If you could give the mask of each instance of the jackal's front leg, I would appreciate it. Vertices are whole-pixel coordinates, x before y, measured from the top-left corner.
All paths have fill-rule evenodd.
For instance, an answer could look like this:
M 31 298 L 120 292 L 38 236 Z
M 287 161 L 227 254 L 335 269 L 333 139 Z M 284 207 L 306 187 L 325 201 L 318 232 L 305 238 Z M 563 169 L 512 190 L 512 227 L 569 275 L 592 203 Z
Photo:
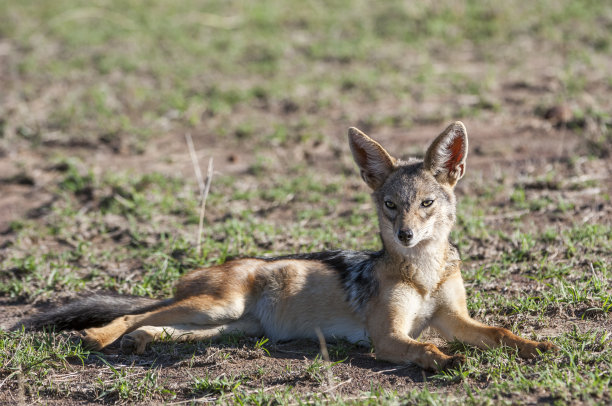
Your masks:
M 384 334 L 377 334 L 372 337 L 374 343 L 377 359 L 383 360 L 399 364 L 403 363 L 412 362 L 424 369 L 432 371 L 446 369 L 456 367 L 465 361 L 465 357 L 461 354 L 450 356 L 443 353 L 433 344 L 420 342 L 409 337 L 405 334 L 388 332 Z
M 434 344 L 419 342 L 410 336 L 410 332 L 413 328 L 415 309 L 418 309 L 418 297 L 414 301 L 408 300 L 398 301 L 394 299 L 395 294 L 391 293 L 384 299 L 379 298 L 376 303 L 372 304 L 367 319 L 367 328 L 374 345 L 377 359 L 398 363 L 404 363 L 411 362 L 427 370 L 438 370 L 450 368 L 461 364 L 466 358 L 462 355 L 449 356 L 440 351 Z
M 465 315 L 447 313 L 437 318 L 433 325 L 448 339 L 455 339 L 480 348 L 486 349 L 498 347 L 502 345 L 518 349 L 519 356 L 523 358 L 531 358 L 538 355 L 538 351 L 543 352 L 557 348 L 550 342 L 539 342 L 523 338 L 514 334 L 509 330 L 504 328 L 485 325 Z
M 547 341 L 541 342 L 525 339 L 504 328 L 489 326 L 483 324 L 471 318 L 468 313 L 465 298 L 465 292 L 461 277 L 458 273 L 455 278 L 450 278 L 439 292 L 445 300 L 440 300 L 442 304 L 432 319 L 432 325 L 448 340 L 455 339 L 485 349 L 498 347 L 502 345 L 518 349 L 518 354 L 523 358 L 532 358 L 542 352 L 557 349 L 555 345 Z

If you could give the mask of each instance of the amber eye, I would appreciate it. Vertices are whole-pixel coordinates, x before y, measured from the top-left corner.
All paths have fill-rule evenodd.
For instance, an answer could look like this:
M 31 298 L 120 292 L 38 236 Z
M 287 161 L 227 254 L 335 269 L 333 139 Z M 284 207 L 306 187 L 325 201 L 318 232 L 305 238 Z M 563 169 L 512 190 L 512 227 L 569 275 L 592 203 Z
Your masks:
M 435 200 L 424 200 L 421 204 L 422 207 L 428 207 L 432 205 L 434 201 Z
M 392 210 L 396 209 L 396 204 L 389 200 L 386 200 L 384 203 L 386 207 Z

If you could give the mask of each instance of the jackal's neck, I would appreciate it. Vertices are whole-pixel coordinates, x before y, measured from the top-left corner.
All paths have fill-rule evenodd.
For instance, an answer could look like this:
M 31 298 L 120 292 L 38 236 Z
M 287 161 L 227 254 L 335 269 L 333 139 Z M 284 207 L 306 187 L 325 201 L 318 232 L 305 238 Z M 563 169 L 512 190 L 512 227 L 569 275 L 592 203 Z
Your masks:
M 446 261 L 448 254 L 448 244 L 447 240 L 430 240 L 423 242 L 412 248 L 399 247 L 396 245 L 389 247 L 383 243 L 384 261 L 386 264 L 387 272 L 394 273 L 418 282 L 426 289 L 432 288 L 437 284 L 446 265 Z

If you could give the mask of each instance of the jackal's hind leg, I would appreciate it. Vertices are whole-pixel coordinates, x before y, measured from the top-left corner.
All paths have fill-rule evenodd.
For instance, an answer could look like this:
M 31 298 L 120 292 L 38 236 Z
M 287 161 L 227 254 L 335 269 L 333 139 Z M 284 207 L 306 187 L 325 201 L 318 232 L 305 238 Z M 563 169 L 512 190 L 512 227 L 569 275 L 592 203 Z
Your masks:
M 245 310 L 245 301 L 243 297 L 232 301 L 213 300 L 206 298 L 200 300 L 192 299 L 186 303 L 180 302 L 147 313 L 122 316 L 117 318 L 110 323 L 102 327 L 86 329 L 83 333 L 83 340 L 85 345 L 92 350 L 99 350 L 114 342 L 122 336 L 144 326 L 168 326 L 188 324 L 203 326 L 214 326 L 226 324 L 241 318 Z
M 216 326 L 200 326 L 191 324 L 187 324 L 168 326 L 143 326 L 123 336 L 121 340 L 121 352 L 125 354 L 135 353 L 142 354 L 145 350 L 147 345 L 153 341 L 163 339 L 167 339 L 178 342 L 183 341 L 214 340 L 220 338 L 223 334 L 232 333 L 243 333 L 248 336 L 258 336 L 264 333 L 260 323 L 256 319 L 250 318 L 245 318 L 227 324 Z

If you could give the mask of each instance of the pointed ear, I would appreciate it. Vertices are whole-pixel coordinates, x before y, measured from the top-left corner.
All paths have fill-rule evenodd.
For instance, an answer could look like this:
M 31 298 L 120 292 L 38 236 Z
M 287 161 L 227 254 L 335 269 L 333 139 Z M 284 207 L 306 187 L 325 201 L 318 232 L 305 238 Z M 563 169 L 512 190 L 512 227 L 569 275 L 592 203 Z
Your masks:
M 356 128 L 350 127 L 348 133 L 349 143 L 353 157 L 359 168 L 362 177 L 368 186 L 374 190 L 378 189 L 384 182 L 387 176 L 395 169 L 396 159 L 390 156 L 382 146 L 362 132 Z
M 466 160 L 468 149 L 468 141 L 466 128 L 462 122 L 457 121 L 445 129 L 431 144 L 426 153 L 424 161 L 424 167 L 433 173 L 439 183 L 445 183 L 453 187 L 464 174 L 466 167 Z

